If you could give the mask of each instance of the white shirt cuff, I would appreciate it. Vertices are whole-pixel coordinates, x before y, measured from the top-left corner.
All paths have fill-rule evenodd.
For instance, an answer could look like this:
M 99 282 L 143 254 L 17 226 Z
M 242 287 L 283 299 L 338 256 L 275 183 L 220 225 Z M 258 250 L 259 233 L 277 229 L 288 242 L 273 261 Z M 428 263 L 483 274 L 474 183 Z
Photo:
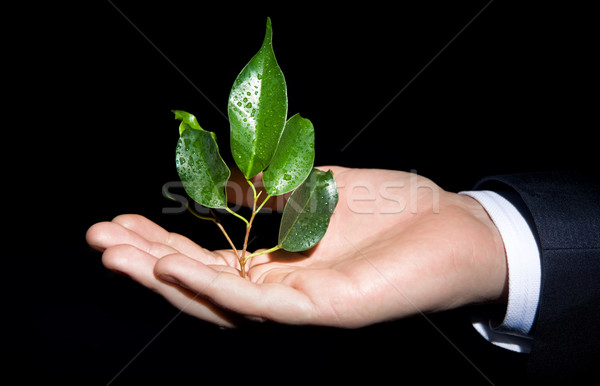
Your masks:
M 531 339 L 528 335 L 534 322 L 539 300 L 541 280 L 541 271 L 540 254 L 537 243 L 529 226 L 521 214 L 510 202 L 500 195 L 491 191 L 465 191 L 458 193 L 472 197 L 482 205 L 500 232 L 504 245 L 507 259 L 508 275 L 508 302 L 505 316 L 503 322 L 498 326 L 492 326 L 491 321 L 487 319 L 474 320 L 473 325 L 482 336 L 495 345 L 517 352 L 531 352 Z

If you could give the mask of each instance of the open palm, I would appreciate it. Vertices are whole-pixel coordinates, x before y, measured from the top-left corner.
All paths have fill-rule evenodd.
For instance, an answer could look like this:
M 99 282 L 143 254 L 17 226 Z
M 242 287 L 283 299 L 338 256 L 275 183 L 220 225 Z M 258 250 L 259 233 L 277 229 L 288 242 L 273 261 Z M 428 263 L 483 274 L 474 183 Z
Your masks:
M 339 189 L 339 201 L 326 234 L 316 247 L 303 253 L 276 252 L 254 257 L 248 263 L 247 279 L 239 277 L 237 256 L 230 250 L 208 251 L 181 235 L 170 233 L 144 217 L 136 215 L 121 215 L 109 222 L 97 223 L 88 230 L 87 238 L 90 245 L 103 252 L 103 262 L 106 267 L 126 274 L 143 285 L 157 292 L 186 313 L 223 326 L 234 326 L 239 316 L 271 320 L 284 323 L 356 327 L 418 313 L 448 309 L 475 302 L 495 300 L 503 296 L 507 274 L 503 245 L 498 231 L 481 206 L 472 198 L 444 191 L 431 181 L 415 174 L 396 171 L 331 167 Z

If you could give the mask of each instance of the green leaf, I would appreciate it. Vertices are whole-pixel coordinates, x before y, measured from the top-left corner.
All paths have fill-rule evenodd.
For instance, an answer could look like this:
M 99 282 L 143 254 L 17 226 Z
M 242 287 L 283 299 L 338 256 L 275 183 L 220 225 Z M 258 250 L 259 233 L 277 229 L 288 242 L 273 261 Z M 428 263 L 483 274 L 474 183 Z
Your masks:
M 225 188 L 230 175 L 230 170 L 220 156 L 215 133 L 201 129 L 193 115 L 179 111 L 176 115 L 176 119 L 183 119 L 180 128 L 180 136 L 176 149 L 176 165 L 179 176 L 183 183 L 186 193 L 195 201 L 204 206 L 211 208 L 227 208 L 226 192 Z M 196 122 L 195 127 L 186 122 Z
M 338 193 L 332 171 L 324 172 L 313 168 L 304 183 L 293 192 L 285 206 L 280 226 L 278 245 L 288 251 L 294 252 L 306 250 L 317 244 L 323 237 L 329 224 L 330 218 L 338 202 Z
M 272 30 L 270 18 L 268 19 L 264 41 L 259 51 L 242 70 L 236 79 L 229 95 L 228 108 L 228 113 L 231 129 L 231 147 L 233 158 L 245 177 L 249 179 L 265 169 L 269 164 L 276 150 L 287 116 L 287 88 L 283 74 L 277 63 L 272 46 Z
M 315 140 L 314 133 L 314 128 L 310 120 L 301 117 L 299 113 L 289 119 L 286 124 L 275 154 L 268 168 L 263 174 L 263 180 L 265 188 L 270 195 L 280 195 L 291 191 L 295 189 L 304 181 L 311 171 L 314 162 L 315 152 L 314 144 Z
M 173 110 L 171 111 L 175 114 L 175 118 L 182 121 L 180 125 L 180 136 L 185 128 L 184 123 L 188 125 L 192 128 L 196 130 L 202 130 L 195 116 L 187 112 L 180 110 Z

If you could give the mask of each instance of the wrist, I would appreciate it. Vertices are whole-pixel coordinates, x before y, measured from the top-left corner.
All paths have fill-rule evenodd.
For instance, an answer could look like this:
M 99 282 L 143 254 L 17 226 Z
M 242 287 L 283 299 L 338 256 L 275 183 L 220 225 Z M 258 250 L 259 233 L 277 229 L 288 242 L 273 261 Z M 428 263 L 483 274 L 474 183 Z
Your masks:
M 539 297 L 541 274 L 539 251 L 533 232 L 526 220 L 513 204 L 500 194 L 485 190 L 482 191 L 461 192 L 461 195 L 470 196 L 479 202 L 488 213 L 491 220 L 496 226 L 503 241 L 506 258 L 507 272 L 510 272 L 510 277 L 507 277 L 507 305 L 505 318 L 497 329 L 511 331 L 512 334 L 527 335 L 530 330 L 535 318 Z
M 457 194 L 462 206 L 472 217 L 476 221 L 480 224 L 482 229 L 479 240 L 473 240 L 474 248 L 479 245 L 483 247 L 480 255 L 481 271 L 481 275 L 484 280 L 480 282 L 480 292 L 476 294 L 474 303 L 497 303 L 506 304 L 508 299 L 508 269 L 505 248 L 501 233 L 488 212 L 480 202 L 471 196 L 464 194 Z

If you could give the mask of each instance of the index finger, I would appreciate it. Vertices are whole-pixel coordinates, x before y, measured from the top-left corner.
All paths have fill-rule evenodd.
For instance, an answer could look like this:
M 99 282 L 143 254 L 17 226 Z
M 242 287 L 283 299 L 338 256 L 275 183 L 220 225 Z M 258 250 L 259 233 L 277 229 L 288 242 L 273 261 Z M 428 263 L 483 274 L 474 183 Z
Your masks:
M 282 323 L 299 324 L 306 324 L 314 320 L 315 308 L 309 297 L 298 290 L 282 283 L 266 283 L 258 284 L 242 278 L 237 274 L 214 268 L 181 255 L 170 255 L 158 261 L 154 268 L 154 273 L 165 280 L 179 283 L 185 287 L 207 297 L 220 306 L 246 316 L 266 319 Z

